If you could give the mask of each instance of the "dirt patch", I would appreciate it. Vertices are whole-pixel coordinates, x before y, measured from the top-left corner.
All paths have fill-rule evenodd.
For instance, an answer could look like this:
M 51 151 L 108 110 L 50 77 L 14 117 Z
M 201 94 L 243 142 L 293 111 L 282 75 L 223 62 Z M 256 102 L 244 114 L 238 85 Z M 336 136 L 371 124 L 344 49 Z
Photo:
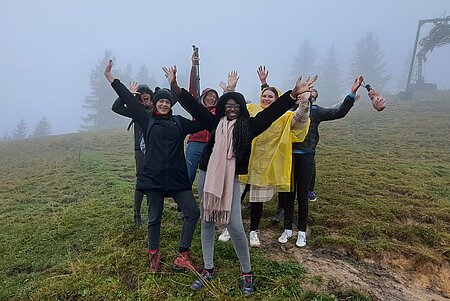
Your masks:
M 412 260 L 399 256 L 394 258 L 385 258 L 376 261 L 372 259 L 361 261 L 354 261 L 345 250 L 318 250 L 310 247 L 300 248 L 296 247 L 294 238 L 284 245 L 279 244 L 276 239 L 279 235 L 267 229 L 260 233 L 262 248 L 267 249 L 272 259 L 279 260 L 295 259 L 306 268 L 311 277 L 319 276 L 323 279 L 324 287 L 342 290 L 355 289 L 366 293 L 376 300 L 389 300 L 408 301 L 413 300 L 422 301 L 437 301 L 450 300 L 450 270 L 449 263 L 445 262 L 441 266 L 427 265 L 413 268 Z M 305 283 L 305 289 L 320 290 L 320 287 L 313 283 Z

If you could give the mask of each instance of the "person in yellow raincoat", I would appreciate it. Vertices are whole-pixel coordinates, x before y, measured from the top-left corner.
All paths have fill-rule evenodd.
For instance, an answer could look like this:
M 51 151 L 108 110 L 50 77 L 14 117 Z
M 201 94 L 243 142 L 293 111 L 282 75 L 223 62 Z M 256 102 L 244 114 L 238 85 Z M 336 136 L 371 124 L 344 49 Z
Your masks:
M 263 203 L 271 200 L 277 191 L 282 191 L 289 192 L 291 187 L 292 153 L 292 143 L 304 141 L 309 128 L 309 105 L 308 101 L 309 93 L 305 93 L 306 97 L 297 101 L 297 108 L 293 111 L 289 111 L 285 113 L 279 118 L 262 134 L 253 140 L 252 145 L 252 150 L 249 163 L 249 171 L 247 175 L 239 175 L 239 182 L 250 185 L 251 223 L 249 238 L 251 247 L 260 246 L 259 235 L 259 225 L 262 215 L 263 207 Z M 268 86 L 263 84 L 259 104 L 251 103 L 246 105 L 251 117 L 254 116 L 272 104 L 281 94 L 277 88 Z M 257 73 L 264 84 L 268 74 L 264 66 L 260 66 Z M 228 237 L 226 228 L 218 240 L 227 240 L 222 238 Z

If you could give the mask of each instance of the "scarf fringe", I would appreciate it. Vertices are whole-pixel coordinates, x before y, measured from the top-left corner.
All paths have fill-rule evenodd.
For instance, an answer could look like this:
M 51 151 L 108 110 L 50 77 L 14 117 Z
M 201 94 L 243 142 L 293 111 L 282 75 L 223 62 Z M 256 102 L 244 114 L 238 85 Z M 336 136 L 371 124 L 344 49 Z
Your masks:
M 204 192 L 205 202 L 208 202 L 209 206 L 203 210 L 203 215 L 202 219 L 205 221 L 209 221 L 218 223 L 223 224 L 228 224 L 230 219 L 230 210 L 226 210 L 222 209 L 223 206 L 222 202 L 222 198 L 218 197 L 213 194 L 208 192 Z

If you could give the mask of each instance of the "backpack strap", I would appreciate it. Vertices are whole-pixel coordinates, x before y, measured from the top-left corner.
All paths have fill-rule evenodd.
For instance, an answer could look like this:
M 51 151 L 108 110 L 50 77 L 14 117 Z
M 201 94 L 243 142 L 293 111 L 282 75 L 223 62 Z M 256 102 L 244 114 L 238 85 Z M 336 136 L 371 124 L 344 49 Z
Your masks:
M 127 128 L 127 131 L 129 131 L 131 127 L 134 123 L 134 119 L 133 121 L 132 119 Z
M 140 147 L 141 151 L 144 153 L 150 149 L 153 146 L 148 143 L 148 138 L 151 130 L 155 122 L 155 118 L 150 116 L 149 120 L 148 125 L 145 132 L 144 131 L 140 139 Z M 179 115 L 174 115 L 172 116 L 175 122 L 181 133 L 182 135 L 183 133 L 180 117 Z
M 142 133 L 142 135 L 140 139 L 140 147 L 141 151 L 145 154 L 151 147 L 151 146 L 148 142 L 148 140 L 149 134 L 155 122 L 155 118 L 152 116 L 150 116 L 146 130 Z

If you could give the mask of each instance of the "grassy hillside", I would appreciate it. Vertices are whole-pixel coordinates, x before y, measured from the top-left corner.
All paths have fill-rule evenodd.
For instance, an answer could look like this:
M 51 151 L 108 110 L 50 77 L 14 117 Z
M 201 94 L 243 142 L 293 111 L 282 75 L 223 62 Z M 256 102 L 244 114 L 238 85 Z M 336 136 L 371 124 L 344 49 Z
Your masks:
M 170 201 L 166 202 L 163 223 L 161 248 L 163 265 L 163 275 L 149 275 L 147 266 L 145 227 L 135 228 L 132 223 L 132 202 L 134 163 L 131 134 L 122 129 L 0 143 L 0 300 L 171 300 L 244 299 L 240 294 L 239 265 L 231 244 L 216 243 L 216 263 L 220 276 L 208 290 L 193 293 L 189 287 L 196 275 L 173 273 L 170 264 L 176 255 L 180 224 Z M 431 274 L 448 267 L 450 255 L 450 101 L 415 102 L 391 102 L 385 112 L 378 113 L 363 103 L 357 104 L 346 119 L 322 124 L 317 159 L 317 186 L 318 202 L 310 205 L 308 248 L 312 252 L 337 256 L 356 264 L 379 263 L 397 269 L 426 271 L 444 296 L 450 285 L 445 278 Z M 276 256 L 283 251 L 276 245 L 263 243 L 263 248 L 251 250 L 257 290 L 254 300 L 370 300 L 370 291 L 363 292 L 338 286 L 323 285 L 321 276 L 308 273 L 292 256 Z M 274 241 L 282 231 L 282 226 L 272 226 L 267 218 L 273 213 L 276 201 L 265 207 L 261 229 Z M 198 226 L 193 245 L 194 260 L 201 266 L 200 232 Z M 294 252 L 301 254 L 302 250 L 294 247 Z

